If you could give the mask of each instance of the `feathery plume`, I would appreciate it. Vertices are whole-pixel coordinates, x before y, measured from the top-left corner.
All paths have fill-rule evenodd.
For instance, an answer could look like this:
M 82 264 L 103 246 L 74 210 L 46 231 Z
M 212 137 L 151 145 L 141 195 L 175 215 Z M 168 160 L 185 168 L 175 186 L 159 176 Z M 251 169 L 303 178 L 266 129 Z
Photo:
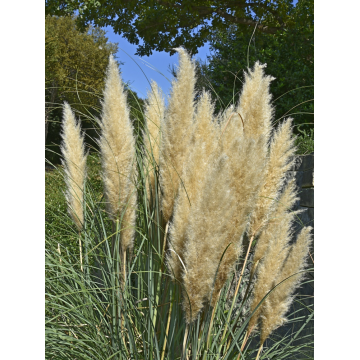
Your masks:
M 83 197 L 84 183 L 86 175 L 86 165 L 87 153 L 85 156 L 84 136 L 81 135 L 80 122 L 77 123 L 74 115 L 69 104 L 65 102 L 63 108 L 62 138 L 63 140 L 61 148 L 61 151 L 63 155 L 63 163 L 65 170 L 66 194 L 66 198 L 68 205 L 68 211 L 73 221 L 76 225 L 79 231 L 81 231 L 84 221 L 83 208 Z
M 232 173 L 232 185 L 237 203 L 237 209 L 233 214 L 234 231 L 232 235 L 242 243 L 242 237 L 248 226 L 249 216 L 253 211 L 256 199 L 264 182 L 265 168 L 267 160 L 268 144 L 271 128 L 271 121 L 274 111 L 271 103 L 270 82 L 274 79 L 270 76 L 264 76 L 264 66 L 257 62 L 252 70 L 245 74 L 245 81 L 237 108 L 231 112 L 230 108 L 223 113 L 221 136 L 222 145 L 225 152 L 229 155 Z M 235 265 L 237 258 L 227 258 L 232 254 L 228 253 L 224 261 L 225 269 Z M 218 293 L 226 280 L 225 273 L 219 273 L 219 283 L 215 286 Z
M 229 223 L 232 214 L 235 209 L 234 205 L 235 203 L 230 186 L 230 178 L 229 167 L 227 161 L 227 156 L 224 154 L 216 158 L 215 162 L 209 162 L 209 166 L 202 190 L 197 197 L 191 207 L 188 225 L 186 231 L 185 256 L 185 269 L 183 275 L 183 280 L 185 291 L 182 304 L 186 314 L 186 320 L 188 324 L 194 321 L 201 310 L 205 301 L 208 301 L 213 290 L 215 277 L 221 257 L 228 245 L 232 243 L 226 251 L 234 251 L 238 253 L 237 244 L 229 236 L 230 228 Z
M 281 218 L 285 216 L 290 223 L 293 220 L 297 214 L 303 211 L 301 210 L 289 212 L 293 207 L 298 199 L 296 189 L 296 182 L 294 178 L 290 179 L 279 199 L 275 203 L 276 208 L 268 222 L 278 222 Z M 255 264 L 263 258 L 265 254 L 268 247 L 270 238 L 266 228 L 257 241 L 252 261 L 253 265 L 251 273 L 254 274 Z
M 177 48 L 176 50 L 179 54 L 179 68 L 177 74 L 177 80 L 173 80 L 171 96 L 162 126 L 162 134 L 160 156 L 160 182 L 162 194 L 162 210 L 164 219 L 167 223 L 172 214 L 175 200 L 182 177 L 184 163 L 187 161 L 190 149 L 189 145 L 192 138 L 193 125 L 195 86 L 195 64 L 183 48 Z
M 258 149 L 262 147 L 264 137 L 260 137 L 256 140 L 245 137 L 235 139 L 229 148 L 227 143 L 225 148 L 227 148 L 226 153 L 229 157 L 230 178 L 231 183 L 230 185 L 233 190 L 233 196 L 235 200 L 236 208 L 229 223 L 232 228 L 228 236 L 236 241 L 238 252 L 227 252 L 224 256 L 222 264 L 218 274 L 214 292 L 218 294 L 227 279 L 230 270 L 234 268 L 236 262 L 241 254 L 243 235 L 248 225 L 249 215 L 253 208 L 256 194 L 259 192 L 259 188 L 262 182 L 264 164 L 264 160 L 258 156 Z M 216 297 L 213 296 L 212 305 L 215 305 Z
M 293 165 L 295 161 L 295 156 L 296 148 L 294 145 L 294 140 L 292 137 L 292 119 L 289 118 L 283 122 L 275 132 L 270 145 L 270 153 L 266 165 L 264 182 L 263 183 L 256 202 L 255 209 L 251 217 L 248 233 L 252 236 L 260 233 L 262 228 L 265 226 L 276 204 L 277 199 L 286 177 L 286 173 Z
M 256 138 L 259 136 L 265 136 L 267 141 L 269 139 L 271 128 L 271 120 L 274 113 L 274 109 L 271 103 L 272 96 L 270 92 L 270 82 L 276 78 L 264 74 L 264 69 L 267 65 L 256 62 L 254 66 L 253 70 L 249 69 L 248 73 L 244 72 L 245 79 L 243 88 L 239 99 L 239 103 L 236 110 L 243 118 L 245 125 L 245 135 L 251 138 Z M 266 151 L 267 143 L 265 140 L 264 148 Z
M 295 244 L 292 245 L 284 265 L 280 273 L 274 282 L 273 287 L 277 284 L 282 283 L 275 288 L 264 301 L 261 316 L 261 329 L 260 340 L 261 345 L 275 329 L 283 325 L 288 320 L 284 317 L 288 311 L 293 300 L 292 294 L 299 285 L 300 281 L 304 278 L 304 273 L 302 272 L 306 266 L 306 261 L 311 241 L 311 227 L 305 227 L 301 231 Z
M 147 195 L 149 200 L 152 192 L 154 195 L 155 185 L 155 169 L 159 162 L 159 153 L 161 132 L 160 131 L 160 125 L 164 118 L 165 106 L 164 98 L 162 93 L 156 82 L 152 80 L 151 85 L 152 91 L 148 91 L 148 97 L 145 108 L 145 123 L 146 121 L 144 136 L 143 135 L 144 140 L 145 156 L 144 167 L 148 173 L 146 185 Z
M 277 207 L 270 222 L 260 235 L 256 252 L 253 260 L 260 261 L 257 267 L 257 277 L 254 285 L 253 294 L 250 306 L 250 312 L 252 313 L 260 302 L 272 288 L 273 282 L 279 274 L 289 250 L 289 242 L 291 238 L 291 227 L 295 217 L 298 212 L 291 211 L 291 207 L 295 203 L 297 199 L 294 193 L 295 187 L 295 181 L 291 180 L 287 185 L 281 197 Z M 256 325 L 260 315 L 263 304 L 263 302 L 250 319 L 248 327 L 250 333 Z M 265 244 L 267 247 L 266 251 L 264 251 Z
M 169 253 L 167 260 L 170 271 L 174 278 L 180 280 L 182 275 L 183 267 L 180 261 L 184 261 L 185 237 L 185 232 L 187 227 L 190 210 L 204 182 L 208 165 L 212 155 L 217 146 L 218 134 L 213 119 L 214 106 L 211 102 L 211 98 L 209 93 L 203 92 L 197 105 L 194 128 L 192 150 L 185 165 L 183 175 L 183 186 L 179 186 L 178 195 L 175 202 L 173 219 L 169 229 L 171 249 L 174 250 Z
M 136 172 L 135 151 L 135 140 L 133 134 L 133 129 L 129 115 L 124 86 L 119 73 L 118 67 L 112 55 L 110 55 L 105 85 L 103 107 L 102 112 L 101 131 L 102 131 L 99 143 L 102 161 L 102 175 L 104 183 L 104 190 L 108 212 L 113 220 L 122 220 L 121 241 L 123 250 L 132 249 L 135 231 L 136 209 L 136 203 L 137 193 L 135 183 Z

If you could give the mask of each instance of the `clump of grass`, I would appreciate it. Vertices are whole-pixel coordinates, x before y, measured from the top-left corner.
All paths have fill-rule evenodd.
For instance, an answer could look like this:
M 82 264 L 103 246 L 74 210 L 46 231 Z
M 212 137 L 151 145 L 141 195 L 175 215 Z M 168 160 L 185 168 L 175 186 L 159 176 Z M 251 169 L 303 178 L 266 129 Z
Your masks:
M 272 124 L 273 111 L 269 87 L 272 77 L 265 75 L 264 67 L 258 63 L 245 74 L 245 81 L 239 104 L 218 115 L 214 114 L 214 105 L 209 94 L 204 91 L 194 103 L 195 69 L 189 55 L 179 48 L 180 65 L 166 110 L 160 91 L 153 82 L 145 113 L 147 125 L 143 137 L 144 146 L 136 146 L 126 101 L 126 94 L 114 61 L 110 58 L 105 88 L 99 145 L 107 215 L 89 180 L 84 183 L 81 230 L 85 245 L 84 269 L 79 269 L 79 259 L 62 246 L 61 258 L 52 238 L 48 240 L 46 257 L 47 271 L 47 354 L 48 358 L 191 359 L 253 359 L 255 354 L 259 358 L 268 338 L 283 324 L 295 291 L 302 280 L 311 239 L 310 228 L 303 228 L 295 244 L 289 245 L 297 212 L 290 211 L 297 198 L 294 179 L 285 184 L 286 173 L 293 163 L 296 150 L 292 136 L 291 119 L 287 119 L 275 130 Z M 300 346 L 292 344 L 293 338 L 301 339 L 301 330 L 266 349 L 267 357 L 282 356 L 295 352 Z M 252 269 L 246 281 L 243 274 L 247 264 Z M 233 280 L 237 281 L 235 291 L 231 291 Z M 126 251 L 132 249 L 131 255 L 126 259 Z M 256 342 L 259 329 L 261 342 Z M 236 266 L 240 262 L 239 274 Z

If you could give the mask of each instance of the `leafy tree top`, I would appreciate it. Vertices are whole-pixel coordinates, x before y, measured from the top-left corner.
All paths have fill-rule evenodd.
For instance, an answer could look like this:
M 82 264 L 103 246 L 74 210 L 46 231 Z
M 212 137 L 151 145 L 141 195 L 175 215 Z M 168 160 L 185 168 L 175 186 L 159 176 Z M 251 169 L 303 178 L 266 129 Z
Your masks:
M 123 35 L 130 43 L 138 45 L 137 50 L 137 56 L 151 55 L 153 50 L 164 51 L 174 54 L 174 47 L 183 46 L 193 54 L 217 31 L 227 29 L 230 24 L 236 24 L 243 29 L 253 28 L 258 23 L 257 30 L 266 33 L 275 33 L 279 30 L 290 28 L 294 26 L 294 19 L 291 11 L 293 7 L 292 0 L 185 0 L 179 1 L 165 0 L 46 0 L 46 13 L 59 15 L 78 12 L 77 24 L 83 29 L 89 24 L 93 23 L 98 26 L 111 26 L 115 33 Z
M 109 56 L 117 52 L 117 44 L 109 43 L 105 35 L 105 31 L 97 27 L 89 26 L 84 32 L 80 32 L 76 27 L 75 18 L 71 16 L 67 16 L 61 17 L 48 15 L 45 20 L 45 73 L 46 95 L 47 100 L 51 108 L 61 105 L 64 100 L 68 101 L 72 106 L 78 107 L 79 103 L 85 104 L 88 106 L 96 106 L 99 104 L 98 99 L 104 85 L 104 78 Z

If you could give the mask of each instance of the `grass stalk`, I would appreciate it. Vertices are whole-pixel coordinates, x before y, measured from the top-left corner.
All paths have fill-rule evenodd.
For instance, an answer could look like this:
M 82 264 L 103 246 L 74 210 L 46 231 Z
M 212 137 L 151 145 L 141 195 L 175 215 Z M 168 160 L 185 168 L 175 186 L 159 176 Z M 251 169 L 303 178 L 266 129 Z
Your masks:
M 255 360 L 258 360 L 259 359 L 263 348 L 263 344 L 262 343 L 259 349 Z
M 237 285 L 234 295 L 230 310 L 228 314 L 227 322 L 226 323 L 225 328 L 221 341 L 221 343 L 223 343 L 227 330 L 230 319 L 236 300 L 240 285 L 243 275 L 247 261 L 250 251 L 252 243 L 254 239 L 254 235 L 252 235 L 250 239 L 246 255 L 244 261 L 242 269 L 240 275 Z
M 216 306 L 214 306 L 212 312 L 211 318 L 209 326 L 207 338 L 206 345 L 204 353 L 203 360 L 206 360 L 206 358 L 209 346 L 210 338 L 213 325 L 213 322 L 216 310 Z
M 165 228 L 164 239 L 163 243 L 162 256 L 162 260 L 163 262 L 165 252 L 166 244 L 167 237 L 169 224 L 169 220 L 166 224 Z
M 82 253 L 82 248 L 81 235 L 81 231 L 79 231 L 79 244 L 80 260 L 80 267 L 82 272 L 83 272 L 83 268 Z
M 168 336 L 169 332 L 171 317 L 172 310 L 174 301 L 173 302 L 173 298 L 172 301 L 170 303 L 170 307 L 168 317 L 165 334 L 164 342 L 161 356 L 161 360 L 163 360 L 164 359 L 166 347 L 167 341 Z M 170 300 L 171 298 L 171 293 L 170 295 Z
M 187 338 L 189 330 L 189 326 L 190 325 L 186 324 L 185 332 L 184 334 L 183 345 L 182 354 L 182 358 L 187 360 L 188 358 L 186 348 Z

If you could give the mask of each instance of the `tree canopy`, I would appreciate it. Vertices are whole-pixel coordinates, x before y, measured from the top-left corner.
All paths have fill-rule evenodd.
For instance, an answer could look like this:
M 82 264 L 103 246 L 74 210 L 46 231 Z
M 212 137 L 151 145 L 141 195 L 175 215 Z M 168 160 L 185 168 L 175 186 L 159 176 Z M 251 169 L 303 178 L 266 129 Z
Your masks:
M 104 30 L 90 25 L 82 33 L 76 26 L 76 16 L 52 16 L 48 15 L 45 19 L 45 142 L 57 152 L 60 141 L 60 127 L 63 101 L 67 101 L 76 112 L 76 116 L 81 118 L 83 127 L 90 136 L 94 137 L 97 125 L 95 120 L 100 114 L 101 106 L 100 102 L 104 85 L 105 76 L 110 54 L 116 54 L 118 47 L 116 43 L 109 42 Z M 132 92 L 127 95 L 130 109 L 136 130 L 140 132 L 143 100 L 138 98 L 136 92 Z M 58 155 L 50 156 L 49 152 L 46 156 L 54 161 L 58 161 Z M 90 141 L 93 146 L 97 145 Z
M 243 70 L 254 65 L 256 61 L 267 64 L 266 73 L 276 78 L 271 84 L 275 111 L 275 119 L 279 121 L 291 115 L 294 119 L 296 133 L 302 130 L 310 131 L 313 127 L 314 95 L 314 0 L 301 0 L 288 12 L 295 22 L 290 29 L 279 30 L 276 34 L 268 34 L 257 30 L 250 32 L 235 24 L 230 25 L 226 30 L 217 30 L 213 35 L 210 41 L 211 56 L 208 57 L 206 62 L 198 61 L 197 72 L 197 89 L 199 93 L 204 88 L 212 93 L 213 97 L 217 99 L 216 110 L 219 111 L 227 107 L 231 103 L 237 103 L 242 86 Z M 174 67 L 171 72 L 176 75 Z
M 138 45 L 137 50 L 137 56 L 151 55 L 153 50 L 174 53 L 173 47 L 183 46 L 193 54 L 218 31 L 226 31 L 230 24 L 236 24 L 242 31 L 253 29 L 257 23 L 257 31 L 273 34 L 283 30 L 293 28 L 295 23 L 292 0 L 259 0 L 255 1 L 241 0 L 185 0 L 179 1 L 165 0 L 46 0 L 46 13 L 59 15 L 78 12 L 77 22 L 81 29 L 92 23 L 100 27 L 111 26 L 116 34 L 122 34 L 130 43 Z
M 80 32 L 76 27 L 75 18 L 71 16 L 60 17 L 47 15 L 45 22 L 45 93 L 48 110 L 62 105 L 63 101 L 67 101 L 74 107 L 81 111 L 85 111 L 84 106 L 89 108 L 99 106 L 98 98 L 103 88 L 105 73 L 108 62 L 109 55 L 116 53 L 118 48 L 116 44 L 109 42 L 105 35 L 105 31 L 97 27 L 89 26 L 84 32 Z

